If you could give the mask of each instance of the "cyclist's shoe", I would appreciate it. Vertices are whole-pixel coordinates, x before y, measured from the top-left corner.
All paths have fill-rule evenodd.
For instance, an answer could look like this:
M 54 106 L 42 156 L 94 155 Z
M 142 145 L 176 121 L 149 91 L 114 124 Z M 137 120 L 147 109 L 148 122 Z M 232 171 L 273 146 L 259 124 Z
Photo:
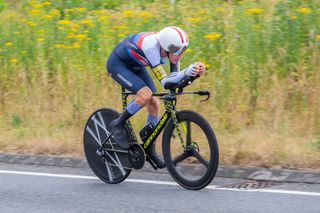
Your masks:
M 160 158 L 156 152 L 155 148 L 155 144 L 153 144 L 148 151 L 147 154 L 151 159 L 157 166 L 160 169 L 167 167 L 166 166 L 165 162 Z
M 130 116 L 131 118 L 131 114 L 126 111 L 128 110 L 124 110 L 120 115 L 119 117 L 114 120 L 110 123 L 110 128 L 112 132 L 115 139 L 116 144 L 120 146 L 120 147 L 124 149 L 128 149 L 129 147 L 129 142 L 127 132 L 125 126 L 125 122 Z

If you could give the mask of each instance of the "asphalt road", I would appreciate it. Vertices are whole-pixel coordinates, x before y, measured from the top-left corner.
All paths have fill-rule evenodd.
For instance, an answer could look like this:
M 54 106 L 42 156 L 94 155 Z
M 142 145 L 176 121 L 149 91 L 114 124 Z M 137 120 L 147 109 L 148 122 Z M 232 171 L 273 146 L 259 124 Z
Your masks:
M 207 188 L 199 191 L 189 191 L 177 185 L 168 174 L 163 174 L 137 171 L 131 173 L 129 177 L 125 182 L 114 185 L 106 184 L 95 177 L 90 170 L 80 168 L 52 167 L 8 164 L 0 163 L 0 212 L 6 213 L 15 212 L 87 212 L 184 212 L 230 212 L 234 213 L 267 212 L 287 213 L 296 212 L 320 213 L 320 184 L 314 184 L 264 183 L 262 188 L 255 189 L 241 183 L 247 183 L 252 181 L 240 179 L 215 178 Z M 243 186 L 247 186 L 245 190 Z

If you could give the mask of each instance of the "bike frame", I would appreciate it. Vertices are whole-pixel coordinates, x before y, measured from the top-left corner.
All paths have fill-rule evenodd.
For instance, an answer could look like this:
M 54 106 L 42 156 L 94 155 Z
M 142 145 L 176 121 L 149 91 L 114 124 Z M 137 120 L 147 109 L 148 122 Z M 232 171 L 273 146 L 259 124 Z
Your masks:
M 180 133 L 180 129 L 178 125 L 178 121 L 176 115 L 176 97 L 174 92 L 161 92 L 159 93 L 153 93 L 153 96 L 160 96 L 161 99 L 164 99 L 165 108 L 166 110 L 165 112 L 158 123 L 153 129 L 151 133 L 149 133 L 149 135 L 147 139 L 143 144 L 143 149 L 144 149 L 146 153 L 152 145 L 154 143 L 161 132 L 163 130 L 170 119 L 170 118 L 173 119 L 176 129 L 181 140 L 181 142 L 184 148 L 184 142 L 182 137 Z M 122 102 L 123 108 L 124 110 L 127 106 L 127 97 L 130 95 L 135 95 L 135 93 L 131 92 L 127 92 L 122 86 Z M 138 143 L 138 140 L 132 126 L 130 120 L 126 121 L 130 133 L 131 139 L 134 142 Z

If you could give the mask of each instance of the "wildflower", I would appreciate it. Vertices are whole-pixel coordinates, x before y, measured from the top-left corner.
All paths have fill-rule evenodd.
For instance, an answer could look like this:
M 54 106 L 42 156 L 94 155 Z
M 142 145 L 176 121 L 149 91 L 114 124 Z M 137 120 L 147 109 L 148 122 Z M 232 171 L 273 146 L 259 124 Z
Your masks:
M 67 47 L 63 44 L 57 44 L 56 43 L 55 48 L 62 49 Z
M 306 7 L 302 7 L 300 8 L 296 11 L 302 14 L 307 14 L 305 15 L 312 13 L 312 10 L 310 8 Z
M 43 4 L 32 3 L 31 6 L 31 7 L 36 8 L 38 9 L 43 7 Z
M 34 27 L 38 25 L 32 22 L 27 22 L 26 24 L 30 26 L 30 27 Z
M 193 51 L 191 50 L 193 49 L 189 48 L 184 52 L 187 53 L 191 53 Z
M 222 34 L 213 32 L 214 33 L 209 33 L 203 36 L 205 39 L 210 40 L 216 40 L 222 37 Z
M 105 16 L 100 16 L 98 19 L 98 21 L 103 21 L 107 19 L 109 17 Z
M 78 32 L 78 28 L 76 27 L 72 27 L 70 30 L 74 33 Z
M 74 48 L 74 49 L 82 47 L 81 46 L 79 42 L 74 42 L 70 47 L 70 48 Z
M 35 16 L 39 14 L 41 12 L 39 10 L 33 9 L 29 11 L 29 14 L 33 16 Z
M 84 40 L 88 37 L 87 36 L 83 34 L 80 34 L 76 35 L 73 37 L 79 40 Z
M 218 9 L 217 7 L 215 11 L 219 13 L 221 13 L 225 12 L 225 9 L 221 7 L 218 7 Z
M 112 27 L 115 29 L 127 29 L 128 27 L 124 25 L 116 25 Z
M 81 7 L 79 8 L 75 8 L 75 11 L 80 12 L 84 12 L 88 9 L 87 8 Z
M 133 11 L 131 10 L 124 10 L 123 13 L 125 16 L 129 16 L 133 14 Z
M 146 11 L 142 11 L 137 14 L 141 17 L 151 17 L 154 15 L 151 13 Z
M 51 2 L 46 1 L 45 3 L 44 1 L 42 5 L 47 6 L 51 5 Z
M 192 23 L 198 23 L 200 20 L 200 18 L 194 17 L 189 17 L 191 18 L 187 18 L 186 20 Z
M 52 19 L 54 17 L 52 15 L 48 14 L 42 16 L 44 17 L 42 18 L 47 19 Z
M 264 13 L 264 9 L 260 8 L 250 8 L 252 9 L 248 9 L 247 12 L 247 13 L 252 14 L 260 14 Z
M 298 17 L 294 15 L 293 15 L 291 16 L 290 17 L 291 20 L 296 20 Z
M 54 16 L 52 17 L 59 16 L 60 15 L 60 11 L 58 9 L 54 9 L 50 11 L 49 14 L 49 15 Z
M 316 38 L 317 41 L 320 41 L 320 35 L 317 35 Z
M 37 40 L 40 42 L 44 41 L 44 38 L 38 38 Z
M 61 20 L 57 23 L 63 25 L 71 25 L 74 23 L 72 21 L 68 20 Z
M 81 24 L 88 25 L 93 25 L 93 21 L 89 19 L 85 19 L 87 20 L 83 20 L 82 19 Z
M 12 42 L 8 42 L 4 44 L 7 46 L 13 46 L 13 43 Z
M 19 61 L 16 59 L 11 59 L 10 62 L 13 63 L 17 63 Z

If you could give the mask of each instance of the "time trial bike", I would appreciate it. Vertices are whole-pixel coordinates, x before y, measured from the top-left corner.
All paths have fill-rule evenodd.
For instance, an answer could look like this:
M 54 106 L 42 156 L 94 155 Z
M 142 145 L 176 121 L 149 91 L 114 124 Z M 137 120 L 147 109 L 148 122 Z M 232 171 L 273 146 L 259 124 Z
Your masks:
M 129 175 L 133 169 L 141 169 L 147 160 L 155 170 L 159 168 L 157 166 L 148 155 L 148 150 L 163 130 L 162 141 L 162 153 L 167 170 L 176 182 L 186 189 L 197 190 L 204 188 L 209 184 L 215 176 L 218 167 L 219 159 L 219 153 L 217 139 L 211 126 L 205 118 L 198 113 L 190 110 L 176 110 L 177 96 L 189 94 L 195 94 L 201 96 L 206 96 L 205 102 L 210 98 L 210 92 L 205 90 L 189 92 L 184 92 L 183 89 L 194 81 L 196 77 L 186 77 L 179 82 L 175 87 L 170 89 L 170 91 L 154 93 L 153 96 L 157 96 L 164 101 L 165 111 L 159 122 L 154 126 L 148 126 L 143 128 L 140 132 L 141 143 L 137 137 L 130 121 L 126 121 L 125 127 L 127 132 L 127 139 L 130 145 L 129 149 L 124 149 L 117 145 L 110 129 L 110 124 L 112 120 L 118 117 L 119 113 L 113 109 L 109 108 L 97 109 L 89 118 L 84 129 L 84 150 L 87 161 L 94 174 L 104 182 L 114 184 L 124 181 Z M 127 107 L 127 97 L 135 94 L 122 88 L 122 100 L 123 108 Z

